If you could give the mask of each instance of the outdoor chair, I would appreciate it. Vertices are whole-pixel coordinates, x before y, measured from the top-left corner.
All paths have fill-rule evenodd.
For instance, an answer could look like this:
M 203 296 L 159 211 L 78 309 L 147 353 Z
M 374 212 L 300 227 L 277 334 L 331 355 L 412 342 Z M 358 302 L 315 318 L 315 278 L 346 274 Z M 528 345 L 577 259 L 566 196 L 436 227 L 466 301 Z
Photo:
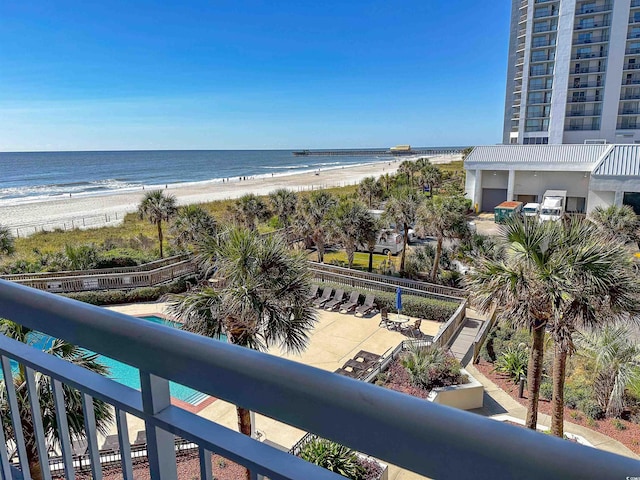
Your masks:
M 350 370 L 352 371 L 342 368 L 339 368 L 333 372 L 350 378 L 357 379 L 361 378 L 362 372 L 358 370 Z
M 309 295 L 311 299 L 315 299 L 318 295 L 319 286 L 317 285 L 312 285 L 311 290 L 310 288 L 310 293 Z
M 147 444 L 146 431 L 142 430 L 137 432 L 136 441 L 132 444 L 137 446 L 141 445 L 145 445 Z
M 363 316 L 369 313 L 375 309 L 375 295 L 371 294 L 367 295 L 363 304 L 356 308 L 356 316 Z
M 345 293 L 343 289 L 337 289 L 332 299 L 325 304 L 324 306 L 325 310 L 331 311 L 336 309 L 340 304 L 344 302 L 344 293 Z
M 389 313 L 388 308 L 384 307 L 383 306 L 380 310 L 381 318 L 379 325 L 381 327 L 390 328 L 388 327 L 392 324 L 391 323 L 389 319 Z
M 340 313 L 341 313 L 345 314 L 355 310 L 356 306 L 357 307 L 360 294 L 361 293 L 357 291 L 353 291 L 350 296 L 349 300 L 345 303 L 341 305 L 340 309 Z
M 101 450 L 113 451 L 117 451 L 121 448 L 120 447 L 117 434 L 112 434 L 114 435 L 108 435 L 105 440 L 101 448 Z
M 419 319 L 415 320 L 414 324 L 408 327 L 407 328 L 408 332 L 406 333 L 410 336 L 415 338 L 422 337 L 422 333 L 420 329 L 422 321 L 422 319 Z
M 85 439 L 87 438 L 83 438 L 78 440 L 72 441 L 72 454 L 75 456 L 80 456 L 86 454 L 88 449 L 88 441 Z
M 325 287 L 323 291 L 322 296 L 318 298 L 313 302 L 313 306 L 317 308 L 321 308 L 330 298 L 333 290 L 331 287 Z
M 361 349 L 353 358 L 357 360 L 361 358 L 363 361 L 373 363 L 377 362 L 382 356 L 374 353 L 362 350 Z

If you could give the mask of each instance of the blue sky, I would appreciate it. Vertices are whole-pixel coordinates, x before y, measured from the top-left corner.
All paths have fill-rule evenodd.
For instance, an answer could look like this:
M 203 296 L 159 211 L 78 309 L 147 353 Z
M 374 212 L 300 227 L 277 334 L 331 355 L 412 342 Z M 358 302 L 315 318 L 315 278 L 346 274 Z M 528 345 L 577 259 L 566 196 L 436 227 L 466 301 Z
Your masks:
M 506 0 L 479 2 L 475 0 L 366 1 L 211 1 L 165 2 L 108 0 L 104 2 L 31 0 L 0 2 L 0 151 L 69 150 L 309 148 L 385 147 L 405 143 L 417 146 L 489 144 L 501 141 L 510 3 Z

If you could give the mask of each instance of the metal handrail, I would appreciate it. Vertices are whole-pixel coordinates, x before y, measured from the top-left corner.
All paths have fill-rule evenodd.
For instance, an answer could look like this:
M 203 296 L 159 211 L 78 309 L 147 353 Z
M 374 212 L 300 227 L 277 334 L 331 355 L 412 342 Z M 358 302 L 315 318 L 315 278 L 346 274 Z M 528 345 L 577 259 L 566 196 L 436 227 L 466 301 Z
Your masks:
M 208 451 L 214 451 L 271 478 L 339 478 L 287 454 L 170 404 L 157 400 L 158 396 L 168 399 L 168 379 L 345 445 L 420 474 L 438 478 L 582 478 L 623 477 L 640 473 L 640 462 L 490 420 L 477 415 L 445 407 L 287 360 L 137 319 L 118 313 L 0 280 L 0 316 L 136 367 L 142 372 L 142 393 L 9 338 L 0 337 L 0 353 L 142 418 L 152 431 L 156 453 L 173 451 L 173 443 L 162 431 L 179 435 Z M 150 472 L 172 459 L 150 454 Z M 176 479 L 175 469 L 157 478 Z

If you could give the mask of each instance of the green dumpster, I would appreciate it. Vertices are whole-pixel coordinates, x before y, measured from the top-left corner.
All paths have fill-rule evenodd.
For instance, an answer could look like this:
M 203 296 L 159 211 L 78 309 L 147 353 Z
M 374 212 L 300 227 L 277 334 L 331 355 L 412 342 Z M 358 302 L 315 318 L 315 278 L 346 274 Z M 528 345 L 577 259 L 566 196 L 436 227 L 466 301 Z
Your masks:
M 494 214 L 496 223 L 505 223 L 507 219 L 516 216 L 520 215 L 523 207 L 523 203 L 514 201 L 507 201 L 502 203 L 495 207 Z

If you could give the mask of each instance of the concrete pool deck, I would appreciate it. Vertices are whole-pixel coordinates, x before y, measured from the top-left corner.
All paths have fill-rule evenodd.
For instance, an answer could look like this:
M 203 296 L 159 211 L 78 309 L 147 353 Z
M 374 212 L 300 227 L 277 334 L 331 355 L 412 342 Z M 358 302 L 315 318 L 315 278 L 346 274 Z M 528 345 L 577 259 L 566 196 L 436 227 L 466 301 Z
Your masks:
M 277 349 L 272 349 L 267 353 L 332 372 L 340 367 L 360 350 L 364 350 L 381 355 L 394 348 L 407 337 L 401 333 L 379 326 L 381 318 L 379 313 L 373 316 L 360 318 L 350 314 L 343 314 L 318 310 L 318 321 L 310 334 L 310 340 L 307 349 L 299 355 L 284 354 Z M 304 435 L 304 431 L 256 413 L 256 429 L 268 440 L 289 449 Z M 237 431 L 237 418 L 235 405 L 218 399 L 212 402 L 204 402 L 205 406 L 196 413 L 200 416 Z M 107 307 L 111 310 L 134 316 L 145 316 L 149 315 L 166 316 L 167 303 L 140 303 L 136 304 Z M 419 479 L 423 477 L 390 465 L 389 479 Z M 434 337 L 443 323 L 422 320 L 420 329 L 423 334 Z M 143 421 L 128 414 L 128 426 L 130 438 L 135 439 L 136 433 L 144 428 Z M 116 433 L 115 423 L 111 428 L 110 434 Z M 409 325 L 416 319 L 410 318 Z

